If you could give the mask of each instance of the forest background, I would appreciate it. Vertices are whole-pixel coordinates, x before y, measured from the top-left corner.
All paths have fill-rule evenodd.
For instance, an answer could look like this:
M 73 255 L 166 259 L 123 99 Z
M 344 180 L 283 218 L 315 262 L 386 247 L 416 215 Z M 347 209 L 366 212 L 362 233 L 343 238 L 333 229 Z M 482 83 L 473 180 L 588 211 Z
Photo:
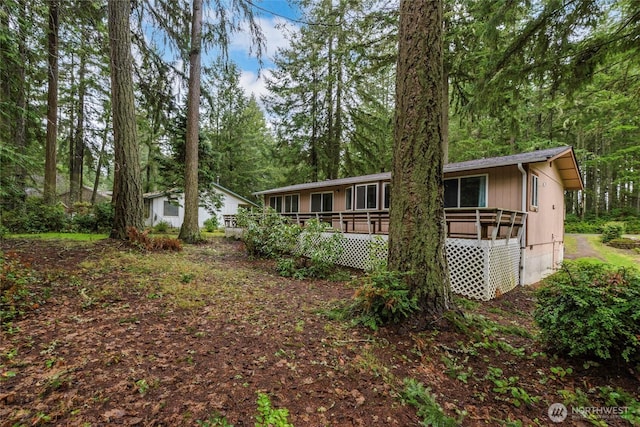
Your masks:
M 583 218 L 634 216 L 640 211 L 640 3 L 632 0 L 555 0 L 515 1 L 455 0 L 445 4 L 445 97 L 450 103 L 445 121 L 449 162 L 518 153 L 560 145 L 574 145 L 586 190 L 567 195 L 567 213 Z M 199 119 L 199 185 L 204 188 L 214 181 L 246 197 L 263 188 L 391 170 L 398 13 L 396 0 L 303 0 L 289 2 L 300 14 L 291 23 L 279 27 L 288 43 L 267 59 L 274 67 L 264 74 L 267 93 L 259 99 L 242 89 L 240 68 L 229 55 L 229 44 L 249 30 L 239 16 L 248 11 L 256 18 L 273 12 L 273 2 L 234 0 L 204 4 L 202 91 Z M 0 6 L 0 195 L 3 211 L 23 206 L 28 189 L 43 187 L 51 80 L 51 5 L 57 6 L 57 61 L 56 152 L 57 192 L 70 191 L 70 205 L 82 201 L 82 186 L 111 191 L 115 172 L 106 1 L 6 0 Z M 191 7 L 186 1 L 131 1 L 131 26 L 137 136 L 144 192 L 183 187 Z M 262 51 L 267 41 L 259 30 L 252 48 L 260 61 L 266 60 Z

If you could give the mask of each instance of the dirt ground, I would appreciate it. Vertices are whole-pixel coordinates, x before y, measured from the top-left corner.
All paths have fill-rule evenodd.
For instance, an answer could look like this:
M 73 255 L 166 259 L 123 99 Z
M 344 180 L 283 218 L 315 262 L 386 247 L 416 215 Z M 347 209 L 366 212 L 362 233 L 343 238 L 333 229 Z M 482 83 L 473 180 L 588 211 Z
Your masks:
M 412 378 L 428 387 L 444 413 L 466 426 L 521 425 L 553 425 L 547 413 L 551 403 L 563 402 L 568 406 L 610 407 L 611 390 L 640 399 L 640 371 L 621 365 L 605 367 L 590 361 L 573 362 L 554 356 L 535 339 L 537 331 L 530 315 L 536 306 L 532 288 L 518 288 L 488 303 L 457 300 L 478 332 L 471 334 L 456 330 L 413 332 L 388 327 L 375 332 L 329 316 L 330 311 L 351 298 L 355 288 L 347 281 L 296 280 L 277 276 L 273 262 L 247 259 L 241 243 L 220 238 L 176 253 L 141 253 L 111 239 L 87 243 L 22 239 L 0 240 L 0 251 L 33 272 L 22 310 L 0 333 L 0 427 L 37 425 L 84 426 L 130 425 L 145 426 L 220 425 L 253 426 L 256 422 L 256 400 L 259 392 L 268 394 L 274 408 L 287 408 L 291 424 L 298 426 L 418 426 L 425 415 L 402 399 L 405 378 Z M 563 425 L 630 425 L 620 417 L 587 420 L 574 413 Z
M 576 241 L 576 247 L 574 251 L 568 251 L 565 255 L 565 259 L 592 258 L 603 260 L 603 258 L 592 246 L 587 238 L 585 234 L 573 234 L 571 235 Z

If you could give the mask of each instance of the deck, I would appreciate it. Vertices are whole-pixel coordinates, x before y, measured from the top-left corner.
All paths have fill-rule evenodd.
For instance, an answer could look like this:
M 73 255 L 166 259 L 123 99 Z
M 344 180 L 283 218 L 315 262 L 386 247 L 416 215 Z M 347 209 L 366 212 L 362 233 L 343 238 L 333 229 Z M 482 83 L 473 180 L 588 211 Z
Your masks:
M 477 208 L 475 209 L 445 209 L 446 235 L 446 251 L 449 267 L 451 289 L 455 293 L 479 300 L 489 300 L 512 289 L 520 282 L 521 242 L 526 216 L 524 212 L 495 208 Z M 302 226 L 312 218 L 330 224 L 335 230 L 344 233 L 344 250 L 337 264 L 360 269 L 366 269 L 371 256 L 386 257 L 386 248 L 381 252 L 372 253 L 373 247 L 371 243 L 377 235 L 387 241 L 389 220 L 388 211 L 301 213 L 282 214 L 292 222 Z M 225 234 L 230 237 L 240 237 L 243 231 L 237 228 L 235 215 L 224 215 Z
M 519 239 L 524 228 L 526 213 L 518 211 L 496 208 L 456 208 L 454 209 L 445 209 L 446 237 L 482 240 Z M 334 229 L 345 233 L 387 235 L 389 227 L 389 210 L 376 210 L 374 211 L 322 212 L 308 213 L 282 213 L 283 216 L 289 218 L 291 222 L 302 226 L 312 218 L 331 225 Z M 237 227 L 234 215 L 224 215 L 225 228 L 232 229 Z

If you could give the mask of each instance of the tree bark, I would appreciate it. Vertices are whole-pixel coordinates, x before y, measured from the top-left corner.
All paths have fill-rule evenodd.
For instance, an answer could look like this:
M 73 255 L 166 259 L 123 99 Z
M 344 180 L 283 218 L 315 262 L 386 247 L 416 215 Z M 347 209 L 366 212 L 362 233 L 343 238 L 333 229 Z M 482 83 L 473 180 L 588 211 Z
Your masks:
M 397 63 L 396 104 L 391 192 L 389 243 L 389 269 L 409 273 L 405 278 L 413 293 L 418 297 L 420 311 L 416 319 L 422 323 L 441 318 L 442 313 L 452 308 L 449 278 L 445 255 L 445 243 L 443 197 L 443 151 L 442 111 L 443 107 L 442 16 L 442 1 L 428 0 L 401 0 L 400 8 L 399 50 Z
M 72 140 L 73 148 L 73 155 L 71 159 L 70 200 L 72 207 L 75 202 L 82 202 L 83 170 L 85 149 L 84 132 L 84 114 L 86 90 L 85 74 L 86 74 L 86 52 L 81 52 L 78 75 L 78 93 L 76 125 Z M 85 40 L 87 35 L 85 30 Z
M 132 71 L 131 42 L 129 18 L 130 10 L 130 2 L 118 0 L 108 0 L 110 50 L 111 82 L 115 168 L 113 200 L 114 208 L 114 221 L 111 237 L 123 240 L 127 238 L 127 231 L 128 227 L 142 228 L 143 224 L 142 216 L 143 210 L 140 159 L 137 138 Z
M 106 145 L 108 141 L 108 122 L 109 118 L 107 115 L 106 119 L 105 128 L 103 132 L 103 139 L 101 144 L 101 148 L 98 155 L 95 177 L 92 193 L 91 199 L 90 201 L 91 205 L 95 205 L 100 181 L 100 175 L 102 167 L 103 159 L 104 158 Z
M 49 0 L 49 7 L 48 30 L 48 83 L 47 116 L 45 154 L 44 200 L 45 204 L 54 205 L 57 201 L 56 189 L 57 169 L 56 151 L 57 147 L 57 115 L 58 93 L 58 41 L 59 7 L 58 0 Z
M 198 160 L 199 126 L 200 83 L 201 69 L 202 9 L 202 0 L 193 0 L 191 39 L 189 84 L 187 110 L 187 118 L 185 152 L 185 182 L 184 219 L 180 230 L 179 237 L 183 241 L 192 243 L 201 240 L 198 217 Z

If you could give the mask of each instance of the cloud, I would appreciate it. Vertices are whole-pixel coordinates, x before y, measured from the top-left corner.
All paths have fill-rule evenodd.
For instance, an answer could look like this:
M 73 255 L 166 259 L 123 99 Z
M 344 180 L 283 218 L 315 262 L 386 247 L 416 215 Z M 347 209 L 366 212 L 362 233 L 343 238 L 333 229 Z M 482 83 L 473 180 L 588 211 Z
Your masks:
M 242 70 L 239 83 L 244 90 L 247 95 L 254 94 L 259 102 L 261 95 L 266 94 L 267 91 L 264 78 L 265 72 L 268 72 L 268 70 L 263 70 L 258 78 L 258 74 L 254 72 L 246 70 Z
M 274 18 L 257 18 L 256 22 L 259 26 L 264 36 L 266 48 L 264 53 L 265 59 L 272 58 L 278 48 L 285 48 L 289 46 L 289 41 L 286 37 L 289 33 L 298 31 L 298 27 L 283 19 L 278 17 Z M 242 54 L 255 56 L 255 48 L 252 41 L 250 33 L 246 27 L 242 31 L 234 35 L 233 39 L 230 46 L 230 51 L 236 54 Z
M 252 47 L 252 41 L 248 29 L 235 34 L 229 49 L 230 58 L 237 63 L 241 71 L 240 85 L 245 91 L 246 95 L 254 94 L 262 107 L 262 104 L 260 100 L 261 96 L 267 93 L 265 82 L 265 76 L 269 75 L 270 71 L 273 67 L 272 59 L 279 48 L 288 48 L 289 44 L 287 36 L 298 31 L 299 27 L 290 22 L 278 17 L 272 18 L 266 18 L 257 18 L 257 22 L 260 26 L 265 38 L 266 49 L 263 55 L 263 67 L 261 70 L 255 55 L 255 48 Z

